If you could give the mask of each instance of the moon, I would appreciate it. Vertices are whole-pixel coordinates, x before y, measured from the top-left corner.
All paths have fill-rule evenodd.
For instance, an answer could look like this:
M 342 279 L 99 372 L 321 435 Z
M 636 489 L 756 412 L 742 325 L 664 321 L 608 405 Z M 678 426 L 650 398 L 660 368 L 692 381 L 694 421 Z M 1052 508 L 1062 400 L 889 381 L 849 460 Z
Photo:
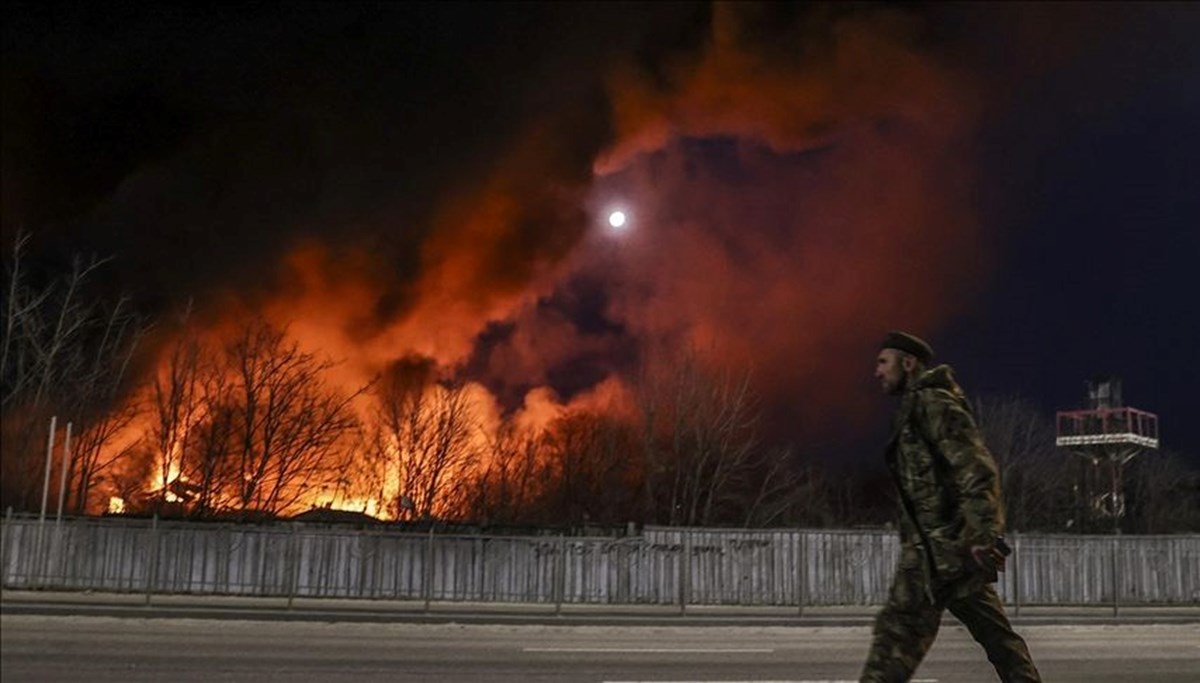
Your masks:
M 616 228 L 621 228 L 626 224 L 627 218 L 624 212 L 620 211 L 614 211 L 609 214 L 608 221 L 611 227 Z

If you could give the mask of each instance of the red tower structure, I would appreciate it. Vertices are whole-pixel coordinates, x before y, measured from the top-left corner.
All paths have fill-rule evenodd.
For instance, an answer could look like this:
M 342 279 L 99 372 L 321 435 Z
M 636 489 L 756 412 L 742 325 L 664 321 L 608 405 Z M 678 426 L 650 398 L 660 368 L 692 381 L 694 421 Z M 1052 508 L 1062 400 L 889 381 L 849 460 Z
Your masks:
M 1122 474 L 1124 466 L 1145 450 L 1159 448 L 1158 418 L 1155 414 L 1125 406 L 1122 401 L 1122 383 L 1118 377 L 1102 376 L 1087 382 L 1089 407 L 1085 409 L 1058 412 L 1056 418 L 1057 435 L 1056 445 L 1082 457 L 1089 466 L 1085 470 L 1082 495 L 1092 516 L 1111 517 L 1114 531 L 1119 532 L 1125 505 Z

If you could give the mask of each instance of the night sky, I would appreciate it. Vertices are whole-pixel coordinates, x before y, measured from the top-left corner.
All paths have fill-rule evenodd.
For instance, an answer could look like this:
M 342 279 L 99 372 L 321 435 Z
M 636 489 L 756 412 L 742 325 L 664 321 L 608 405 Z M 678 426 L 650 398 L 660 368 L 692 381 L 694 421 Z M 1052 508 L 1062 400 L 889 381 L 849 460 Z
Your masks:
M 131 293 L 145 312 L 164 316 L 193 298 L 208 325 L 250 310 L 288 324 L 301 341 L 346 359 L 350 382 L 402 357 L 422 356 L 485 387 L 506 412 L 617 397 L 647 361 L 685 349 L 754 373 L 774 435 L 819 458 L 877 458 L 888 409 L 871 376 L 876 343 L 889 328 L 925 335 L 971 395 L 1026 396 L 1048 414 L 1084 404 L 1084 380 L 1103 372 L 1122 376 L 1126 403 L 1160 414 L 1162 442 L 1200 466 L 1199 391 L 1200 292 L 1200 7 L 1190 4 L 840 4 L 835 5 L 255 3 L 251 6 L 8 2 L 3 9 L 3 238 L 28 230 L 37 264 L 50 269 L 75 251 L 116 255 L 104 285 Z M 617 207 L 631 216 L 626 232 L 611 232 L 604 220 Z

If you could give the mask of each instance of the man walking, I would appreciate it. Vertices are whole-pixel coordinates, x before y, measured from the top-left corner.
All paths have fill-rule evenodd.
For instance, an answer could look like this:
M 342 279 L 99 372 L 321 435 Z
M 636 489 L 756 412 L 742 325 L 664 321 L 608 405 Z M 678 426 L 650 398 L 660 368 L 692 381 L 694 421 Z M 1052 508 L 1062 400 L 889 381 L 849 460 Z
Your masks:
M 901 501 L 901 554 L 887 603 L 876 619 L 871 648 L 860 680 L 866 683 L 901 683 L 909 680 L 935 639 L 944 609 L 949 609 L 983 647 L 1001 679 L 1007 682 L 1041 681 L 1024 640 L 1013 631 L 993 586 L 1009 552 L 1002 538 L 1004 524 L 998 470 L 974 422 L 970 407 L 949 366 L 928 367 L 934 355 L 928 343 L 905 332 L 890 332 L 881 345 L 875 372 L 885 393 L 900 399 L 885 457 Z

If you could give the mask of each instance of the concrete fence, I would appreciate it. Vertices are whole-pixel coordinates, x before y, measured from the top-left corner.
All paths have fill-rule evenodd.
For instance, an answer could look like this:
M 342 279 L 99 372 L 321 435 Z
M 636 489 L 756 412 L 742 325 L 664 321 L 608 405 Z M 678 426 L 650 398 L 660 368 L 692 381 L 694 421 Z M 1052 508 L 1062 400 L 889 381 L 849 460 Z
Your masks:
M 559 536 L 522 537 L 400 533 L 386 528 L 335 529 L 294 524 L 254 526 L 105 518 L 67 519 L 59 523 L 20 517 L 3 520 L 0 573 L 5 589 L 88 590 L 164 594 L 196 594 L 491 602 L 691 605 L 795 606 L 880 604 L 885 598 L 900 547 L 894 532 L 865 530 L 730 530 L 646 528 L 640 536 L 617 538 Z M 997 589 L 1009 605 L 1147 605 L 1200 604 L 1200 535 L 1150 536 L 1080 536 L 1019 534 L 1009 538 L 1015 552 Z

